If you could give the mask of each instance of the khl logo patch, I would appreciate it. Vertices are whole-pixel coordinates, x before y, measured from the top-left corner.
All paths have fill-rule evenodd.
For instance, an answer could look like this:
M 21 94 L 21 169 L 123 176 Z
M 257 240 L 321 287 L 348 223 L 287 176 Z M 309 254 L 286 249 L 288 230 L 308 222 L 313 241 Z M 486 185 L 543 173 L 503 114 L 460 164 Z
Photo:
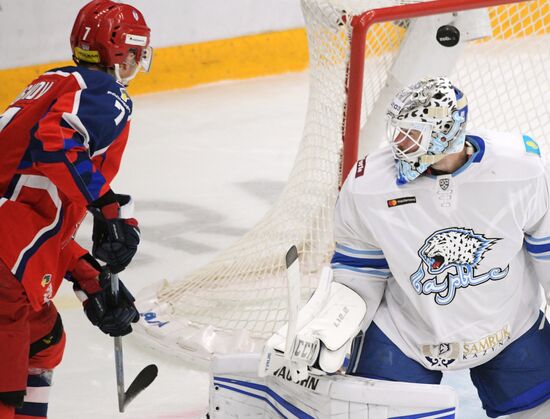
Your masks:
M 476 269 L 487 251 L 500 239 L 496 238 L 488 238 L 481 234 L 476 233 L 470 229 L 453 227 L 437 231 L 428 237 L 418 252 L 421 261 L 418 270 L 410 276 L 411 283 L 417 293 L 427 295 L 434 294 L 434 301 L 440 305 L 446 305 L 452 302 L 456 295 L 457 289 L 480 285 L 490 280 L 499 280 L 506 277 L 509 270 L 509 265 L 504 268 L 495 267 L 484 273 L 476 274 Z

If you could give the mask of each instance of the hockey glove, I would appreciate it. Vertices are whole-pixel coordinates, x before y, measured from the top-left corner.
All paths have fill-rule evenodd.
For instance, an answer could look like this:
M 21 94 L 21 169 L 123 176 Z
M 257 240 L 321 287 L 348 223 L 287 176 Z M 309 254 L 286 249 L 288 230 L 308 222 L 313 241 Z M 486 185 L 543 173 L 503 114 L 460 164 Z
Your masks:
M 129 264 L 137 251 L 140 240 L 140 232 L 137 220 L 125 213 L 132 212 L 130 208 L 133 207 L 133 202 L 130 196 L 115 194 L 110 191 L 87 208 L 94 216 L 93 236 L 92 234 L 93 245 L 92 252 L 93 256 L 106 263 L 110 268 L 111 272 L 118 273 L 125 269 Z
M 291 344 L 287 346 L 288 322 L 266 342 L 260 360 L 258 374 L 261 378 L 269 375 L 283 365 L 291 371 L 292 380 L 297 382 L 307 378 L 307 371 L 317 374 L 334 373 L 342 366 L 354 340 L 360 329 L 366 314 L 366 304 L 362 297 L 345 285 L 332 281 L 332 270 L 326 266 L 322 272 L 318 287 L 306 305 L 299 310 L 296 322 L 296 334 L 292 338 Z M 290 353 L 284 352 L 290 347 Z
M 131 324 L 139 321 L 139 313 L 134 304 L 135 299 L 130 292 L 119 279 L 119 298 L 115 301 L 111 286 L 111 273 L 107 268 L 103 268 L 88 254 L 81 258 L 73 269 L 70 276 L 76 294 L 83 303 L 85 313 L 92 324 L 96 326 L 104 333 L 113 337 L 126 335 L 132 332 Z

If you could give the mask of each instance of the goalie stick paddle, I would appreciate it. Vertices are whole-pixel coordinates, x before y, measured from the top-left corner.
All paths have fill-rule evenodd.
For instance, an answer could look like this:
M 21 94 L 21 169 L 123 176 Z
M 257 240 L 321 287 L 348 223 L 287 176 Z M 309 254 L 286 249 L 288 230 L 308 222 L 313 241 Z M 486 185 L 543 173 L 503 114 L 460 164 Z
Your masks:
M 288 307 L 289 317 L 288 322 L 284 357 L 290 361 L 291 379 L 295 382 L 303 380 L 307 378 L 307 365 L 302 361 L 296 361 L 294 352 L 297 339 L 298 327 L 298 315 L 300 308 L 300 300 L 301 280 L 299 266 L 298 253 L 296 247 L 292 246 L 288 251 L 286 255 L 287 278 L 288 292 Z
M 122 337 L 114 337 L 115 365 L 116 370 L 117 388 L 119 412 L 123 413 L 126 407 L 137 395 L 151 384 L 158 375 L 158 367 L 153 364 L 146 366 L 136 377 L 130 385 L 126 393 L 124 390 L 124 377 L 123 360 Z M 119 284 L 118 275 L 113 273 L 111 275 L 111 283 L 112 291 L 115 302 L 118 300 Z
M 297 322 L 300 300 L 300 284 L 301 280 L 300 276 L 298 254 L 296 246 L 292 246 L 288 251 L 286 255 L 287 278 L 288 290 L 288 312 L 289 316 L 285 349 L 285 358 L 290 359 L 292 355 L 292 351 L 297 331 Z

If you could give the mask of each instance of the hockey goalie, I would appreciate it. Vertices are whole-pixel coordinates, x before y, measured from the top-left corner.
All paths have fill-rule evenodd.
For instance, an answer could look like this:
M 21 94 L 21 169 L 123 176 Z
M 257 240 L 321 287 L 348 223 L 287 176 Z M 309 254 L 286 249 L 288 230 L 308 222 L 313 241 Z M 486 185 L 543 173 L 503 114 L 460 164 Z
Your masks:
M 291 250 L 287 256 L 289 287 L 289 323 L 268 340 L 262 354 L 219 357 L 213 364 L 210 417 L 310 417 L 327 418 L 456 417 L 457 399 L 453 389 L 439 384 L 445 371 L 468 369 L 487 415 L 494 418 L 507 415 L 511 418 L 550 418 L 550 327 L 540 306 L 550 292 L 550 254 L 549 175 L 536 141 L 523 134 L 467 132 L 468 104 L 465 94 L 446 77 L 426 78 L 399 91 L 387 111 L 387 145 L 357 163 L 342 187 L 335 209 L 335 248 L 331 268 L 324 268 L 317 290 L 301 309 L 295 292 L 299 279 L 297 252 Z

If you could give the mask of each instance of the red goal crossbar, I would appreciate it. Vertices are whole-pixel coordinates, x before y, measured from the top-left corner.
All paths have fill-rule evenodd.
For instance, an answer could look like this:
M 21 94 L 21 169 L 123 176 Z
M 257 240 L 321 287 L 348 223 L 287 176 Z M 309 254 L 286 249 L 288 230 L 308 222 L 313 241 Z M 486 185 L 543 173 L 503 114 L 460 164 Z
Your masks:
M 366 35 L 372 24 L 396 20 L 413 18 L 445 13 L 449 13 L 514 3 L 521 3 L 525 1 L 511 0 L 437 0 L 422 3 L 418 3 L 368 10 L 359 15 L 353 17 L 352 22 L 351 51 L 348 72 L 348 80 L 347 91 L 348 95 L 345 113 L 344 146 L 342 169 L 342 183 L 358 159 L 358 152 L 361 114 L 364 68 Z

